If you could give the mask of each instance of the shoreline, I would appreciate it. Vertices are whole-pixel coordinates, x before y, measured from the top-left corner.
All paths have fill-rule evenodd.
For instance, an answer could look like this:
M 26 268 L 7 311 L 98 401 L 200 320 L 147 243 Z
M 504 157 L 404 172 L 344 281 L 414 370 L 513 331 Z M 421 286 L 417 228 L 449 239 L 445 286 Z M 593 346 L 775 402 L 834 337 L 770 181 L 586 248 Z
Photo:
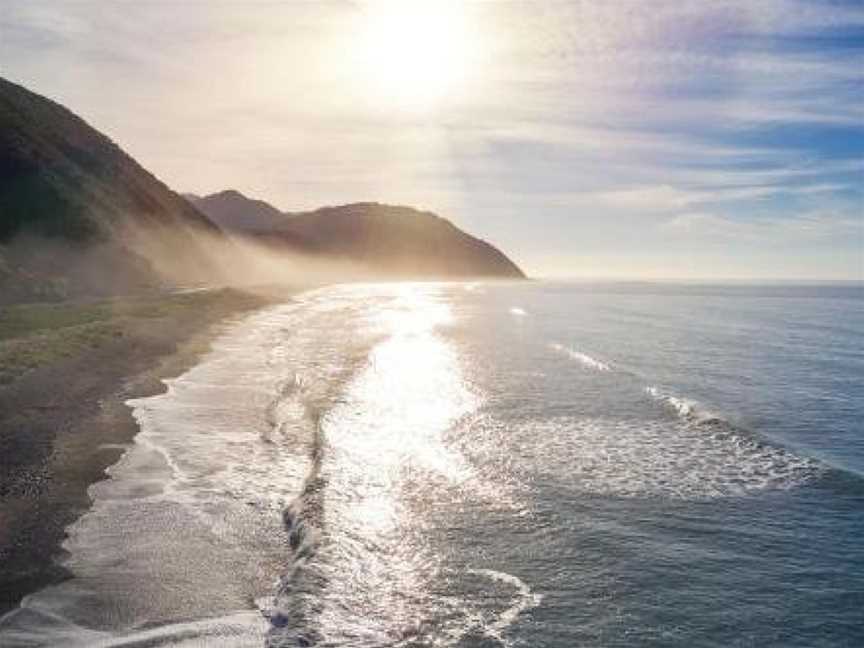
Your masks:
M 156 395 L 167 389 L 162 380 L 180 375 L 198 362 L 228 322 L 301 291 L 297 289 L 277 296 L 261 296 L 229 289 L 200 293 L 163 296 L 153 303 L 153 308 L 172 306 L 166 317 L 111 317 L 110 325 L 118 328 L 92 348 L 79 349 L 27 371 L 0 389 L 0 616 L 16 608 L 25 596 L 71 576 L 62 564 L 65 529 L 90 508 L 89 486 L 108 477 L 105 470 L 118 461 L 140 430 L 126 401 Z M 141 302 L 145 309 L 151 303 L 145 299 Z

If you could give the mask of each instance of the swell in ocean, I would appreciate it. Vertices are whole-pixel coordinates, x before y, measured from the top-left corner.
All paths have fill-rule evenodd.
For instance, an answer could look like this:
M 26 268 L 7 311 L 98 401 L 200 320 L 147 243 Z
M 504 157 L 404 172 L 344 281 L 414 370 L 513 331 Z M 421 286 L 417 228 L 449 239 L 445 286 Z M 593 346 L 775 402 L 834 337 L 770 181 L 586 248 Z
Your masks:
M 169 382 L 166 394 L 130 402 L 141 429 L 132 446 L 108 472 L 110 478 L 91 487 L 92 509 L 68 529 L 66 564 L 74 578 L 34 594 L 0 622 L 0 635 L 4 646 L 306 645 L 399 645 L 410 642 L 454 642 L 471 633 L 508 646 L 503 630 L 540 598 L 518 577 L 499 570 L 465 568 L 463 576 L 478 582 L 459 596 L 441 593 L 441 582 L 461 576 L 439 560 L 426 535 L 435 515 L 447 517 L 446 507 L 463 498 L 489 498 L 495 490 L 444 437 L 449 428 L 475 411 L 482 399 L 462 379 L 459 355 L 439 332 L 452 315 L 435 287 L 354 286 L 316 291 L 233 324 L 198 366 Z
M 468 284 L 401 284 L 332 287 L 304 294 L 290 303 L 266 309 L 230 326 L 198 366 L 169 382 L 166 394 L 129 402 L 142 430 L 106 480 L 92 486 L 93 508 L 68 529 L 66 565 L 75 577 L 34 594 L 0 622 L 2 646 L 438 646 L 619 645 L 636 636 L 648 645 L 688 645 L 700 628 L 684 629 L 691 618 L 709 618 L 726 592 L 746 591 L 752 580 L 733 581 L 740 560 L 757 570 L 764 560 L 723 544 L 767 522 L 761 555 L 777 546 L 775 511 L 801 505 L 800 520 L 835 507 L 834 526 L 853 523 L 863 480 L 746 424 L 671 380 L 652 368 L 692 360 L 655 353 L 640 368 L 632 359 L 646 318 L 605 338 L 591 324 L 600 315 L 578 300 L 557 320 L 583 336 L 556 330 L 542 319 L 542 287 L 533 287 L 535 303 L 514 302 L 510 288 Z M 763 581 L 785 591 L 785 571 L 763 573 Z M 857 558 L 843 546 L 838 564 L 848 566 Z M 715 590 L 698 585 L 698 577 L 721 583 Z M 687 535 L 688 524 L 713 532 Z M 615 323 L 626 311 L 615 301 Z M 660 595 L 677 603 L 657 606 Z M 690 615 L 667 621 L 681 609 Z M 672 515 L 686 532 L 667 522 Z
M 540 597 L 515 575 L 489 569 L 466 569 L 461 573 L 451 572 L 429 541 L 429 530 L 449 518 L 448 508 L 465 498 L 489 498 L 493 488 L 446 438 L 449 430 L 474 414 L 483 399 L 464 382 L 458 354 L 438 331 L 452 321 L 450 307 L 433 286 L 405 288 L 373 315 L 374 326 L 382 326 L 387 332 L 370 350 L 367 362 L 345 384 L 337 401 L 324 411 L 311 408 L 307 410 L 316 430 L 310 469 L 300 493 L 282 513 L 292 549 L 292 561 L 266 614 L 271 624 L 267 646 L 324 645 L 450 645 L 473 633 L 508 646 L 504 631 L 522 611 L 536 604 Z M 459 597 L 445 591 L 445 582 L 466 576 L 478 581 L 473 596 L 469 588 Z M 495 598 L 476 594 L 496 590 Z
M 831 469 L 828 465 L 728 420 L 691 398 L 679 395 L 668 389 L 652 385 L 635 371 L 602 361 L 582 351 L 555 342 L 548 344 L 551 350 L 579 363 L 587 371 L 612 372 L 612 378 L 635 393 L 639 389 L 673 418 L 671 424 L 668 418 L 608 421 L 583 417 L 577 422 L 555 421 L 552 427 L 569 426 L 581 448 L 590 448 L 589 453 L 574 469 L 584 488 L 598 492 L 640 496 L 669 496 L 687 499 L 701 499 L 743 495 L 771 489 L 791 489 L 823 476 Z M 605 463 L 599 472 L 596 467 Z

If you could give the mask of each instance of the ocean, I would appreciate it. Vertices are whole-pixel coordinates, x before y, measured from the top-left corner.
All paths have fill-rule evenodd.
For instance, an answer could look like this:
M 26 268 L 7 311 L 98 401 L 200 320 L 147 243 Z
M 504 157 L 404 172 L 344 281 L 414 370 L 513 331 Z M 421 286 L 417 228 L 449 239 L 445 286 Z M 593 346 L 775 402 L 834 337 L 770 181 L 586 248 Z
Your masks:
M 861 284 L 753 285 L 551 282 L 456 284 L 415 283 L 336 286 L 315 290 L 226 325 L 210 353 L 159 396 L 129 401 L 142 430 L 106 479 L 92 486 L 93 508 L 69 528 L 64 561 L 75 577 L 33 594 L 0 622 L 0 646 L 380 646 L 435 647 L 714 646 L 856 647 L 864 645 L 864 295 Z

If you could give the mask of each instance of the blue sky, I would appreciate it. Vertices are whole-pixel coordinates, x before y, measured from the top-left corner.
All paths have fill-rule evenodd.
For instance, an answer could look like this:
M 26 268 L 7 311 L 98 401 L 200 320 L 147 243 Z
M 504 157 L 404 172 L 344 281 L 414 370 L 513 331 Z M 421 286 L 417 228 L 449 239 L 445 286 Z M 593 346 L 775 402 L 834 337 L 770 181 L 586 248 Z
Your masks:
M 111 137 L 175 190 L 204 193 L 232 187 L 288 210 L 363 200 L 409 204 L 433 210 L 502 247 L 532 274 L 545 276 L 707 278 L 864 278 L 864 3 L 790 0 L 499 2 L 199 2 L 53 2 L 1 0 L 0 9 L 0 74 L 65 104 Z

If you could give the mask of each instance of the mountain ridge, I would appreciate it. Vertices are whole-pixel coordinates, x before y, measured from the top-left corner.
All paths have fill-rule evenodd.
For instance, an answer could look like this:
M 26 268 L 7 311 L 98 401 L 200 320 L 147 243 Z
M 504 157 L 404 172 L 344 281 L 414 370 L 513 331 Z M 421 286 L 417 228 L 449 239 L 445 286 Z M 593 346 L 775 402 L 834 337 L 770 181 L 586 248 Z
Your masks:
M 232 189 L 205 197 L 177 194 L 109 138 L 63 105 L 0 77 L 0 303 L 55 300 L 129 294 L 187 286 L 284 282 L 313 275 L 327 281 L 430 277 L 525 277 L 519 268 L 495 247 L 466 233 L 430 212 L 375 203 L 358 203 L 290 214 Z
M 247 197 L 237 190 L 230 189 L 194 199 L 194 204 L 227 233 L 255 239 L 272 247 L 281 247 L 303 253 L 329 256 L 337 259 L 362 263 L 374 272 L 412 277 L 482 277 L 525 278 L 524 272 L 495 246 L 458 228 L 450 221 L 432 212 L 411 207 L 369 201 L 322 207 L 310 211 L 282 212 L 265 201 Z
M 234 189 L 229 189 L 204 196 L 198 196 L 194 194 L 183 194 L 195 207 L 204 212 L 211 221 L 224 230 L 248 231 L 275 226 L 286 214 L 275 207 L 264 201 L 251 198 Z

